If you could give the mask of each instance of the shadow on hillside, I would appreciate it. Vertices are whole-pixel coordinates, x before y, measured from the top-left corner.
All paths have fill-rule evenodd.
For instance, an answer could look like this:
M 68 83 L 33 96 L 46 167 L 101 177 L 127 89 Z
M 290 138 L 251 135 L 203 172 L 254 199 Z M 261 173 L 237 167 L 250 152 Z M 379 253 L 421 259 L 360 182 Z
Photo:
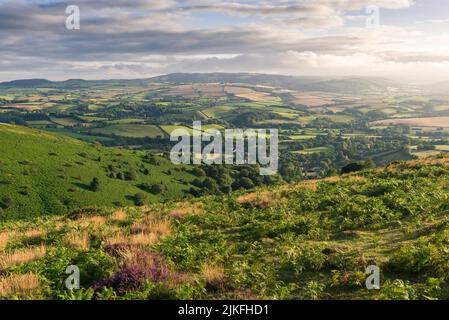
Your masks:
M 83 189 L 87 191 L 91 191 L 91 189 L 90 185 L 85 184 L 76 182 L 72 183 L 72 185 L 73 185 L 80 188 L 81 189 Z

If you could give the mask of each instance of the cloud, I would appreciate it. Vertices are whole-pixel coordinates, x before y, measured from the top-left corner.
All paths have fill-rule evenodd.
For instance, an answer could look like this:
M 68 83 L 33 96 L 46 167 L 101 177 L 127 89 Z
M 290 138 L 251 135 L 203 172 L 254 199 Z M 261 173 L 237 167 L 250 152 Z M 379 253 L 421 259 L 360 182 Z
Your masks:
M 222 0 L 62 0 L 53 1 L 0 0 L 0 78 L 6 79 L 22 78 L 35 75 L 57 78 L 76 78 L 141 77 L 170 72 L 240 71 L 320 75 L 371 74 L 395 75 L 398 71 L 413 74 L 413 67 L 419 68 L 427 64 L 434 70 L 449 63 L 442 37 L 431 36 L 419 28 L 386 25 L 371 29 L 364 28 L 365 8 L 372 5 L 395 11 L 414 7 L 414 1 L 404 0 Z M 65 7 L 72 4 L 79 5 L 81 12 L 81 30 L 70 31 L 65 28 Z

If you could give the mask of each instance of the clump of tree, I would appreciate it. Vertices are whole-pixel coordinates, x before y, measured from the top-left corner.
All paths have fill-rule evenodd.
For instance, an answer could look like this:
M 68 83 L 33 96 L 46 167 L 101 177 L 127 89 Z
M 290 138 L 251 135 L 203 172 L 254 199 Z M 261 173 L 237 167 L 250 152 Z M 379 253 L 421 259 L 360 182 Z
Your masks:
M 355 172 L 361 171 L 374 168 L 375 166 L 375 162 L 374 164 L 373 160 L 368 160 L 364 161 L 360 161 L 351 163 L 347 165 L 341 169 L 341 174 L 345 174 Z

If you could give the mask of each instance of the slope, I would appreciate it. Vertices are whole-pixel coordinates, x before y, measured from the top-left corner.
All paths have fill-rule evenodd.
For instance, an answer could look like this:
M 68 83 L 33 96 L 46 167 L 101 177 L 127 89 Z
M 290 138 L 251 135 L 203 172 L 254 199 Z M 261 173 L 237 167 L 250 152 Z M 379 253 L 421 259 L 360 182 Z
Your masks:
M 103 147 L 99 145 L 85 143 L 68 137 L 23 127 L 2 124 L 0 128 L 0 143 L 3 149 L 0 155 L 0 202 L 3 209 L 2 214 L 7 217 L 25 217 L 46 214 L 62 214 L 72 209 L 88 205 L 117 206 L 130 205 L 138 201 L 158 202 L 167 199 L 178 199 L 185 196 L 185 192 L 190 188 L 189 183 L 194 177 L 185 171 L 183 167 L 174 167 L 169 160 L 158 157 L 148 156 L 142 152 Z M 160 184 L 162 188 L 153 193 L 147 191 L 155 184 Z M 99 184 L 93 188 L 91 184 L 94 178 L 98 178 Z M 135 199 L 137 192 L 146 195 L 140 199 Z
M 7 272 L 0 279 L 4 283 L 17 281 L 17 277 L 34 278 L 34 286 L 0 293 L 1 297 L 29 297 L 55 299 L 204 299 L 443 299 L 449 298 L 448 282 L 449 206 L 449 158 L 442 156 L 421 161 L 401 162 L 382 168 L 336 177 L 224 197 L 209 197 L 192 200 L 117 210 L 83 211 L 76 216 L 17 223 L 4 222 L 1 228 L 0 268 Z M 63 287 L 65 265 L 76 264 L 82 271 L 82 290 L 74 294 Z M 365 286 L 366 268 L 375 265 L 380 268 L 381 282 L 380 290 L 367 290 Z M 26 256 L 21 260 L 7 257 Z

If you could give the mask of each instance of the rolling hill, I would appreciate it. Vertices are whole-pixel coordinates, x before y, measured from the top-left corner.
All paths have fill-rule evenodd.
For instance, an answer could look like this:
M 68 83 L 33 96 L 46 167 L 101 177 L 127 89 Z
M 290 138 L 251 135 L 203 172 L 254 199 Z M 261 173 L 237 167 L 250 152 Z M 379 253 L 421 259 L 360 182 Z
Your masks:
M 284 88 L 286 89 L 304 91 L 322 91 L 344 93 L 381 92 L 387 91 L 389 87 L 398 87 L 398 85 L 386 79 L 380 78 L 350 77 L 334 78 L 303 76 L 289 76 L 261 74 L 235 73 L 224 73 L 196 74 L 176 73 L 153 78 L 150 80 L 156 82 L 165 82 L 178 84 L 183 83 L 246 83 L 256 85 L 258 84 Z
M 106 148 L 99 145 L 86 143 L 65 136 L 18 126 L 0 124 L 0 139 L 3 151 L 0 155 L 0 188 L 2 215 L 8 217 L 26 217 L 47 214 L 59 214 L 67 212 L 74 208 L 90 205 L 112 206 L 130 205 L 136 203 L 135 195 L 142 192 L 146 198 L 137 201 L 157 202 L 167 199 L 182 198 L 190 188 L 189 182 L 195 178 L 181 167 L 174 167 L 169 160 L 160 157 L 150 156 L 140 151 L 132 151 L 115 148 Z M 144 191 L 159 183 L 162 187 L 159 193 L 154 194 Z M 93 191 L 91 185 L 93 178 L 99 178 L 98 190 Z
M 64 81 L 56 82 L 40 79 L 19 80 L 0 83 L 0 87 L 7 88 L 54 88 L 67 89 L 86 88 L 100 86 L 145 86 L 154 83 L 169 83 L 173 84 L 196 83 L 243 83 L 255 85 L 266 85 L 294 90 L 305 91 L 322 91 L 342 93 L 385 92 L 391 87 L 398 87 L 398 85 L 386 79 L 380 78 L 351 77 L 335 78 L 316 77 L 304 76 L 300 77 L 277 75 L 240 73 L 206 73 L 202 74 L 198 73 L 193 74 L 187 73 L 176 73 L 174 74 L 164 75 L 146 79 L 126 80 L 100 80 L 90 81 L 75 79 Z

